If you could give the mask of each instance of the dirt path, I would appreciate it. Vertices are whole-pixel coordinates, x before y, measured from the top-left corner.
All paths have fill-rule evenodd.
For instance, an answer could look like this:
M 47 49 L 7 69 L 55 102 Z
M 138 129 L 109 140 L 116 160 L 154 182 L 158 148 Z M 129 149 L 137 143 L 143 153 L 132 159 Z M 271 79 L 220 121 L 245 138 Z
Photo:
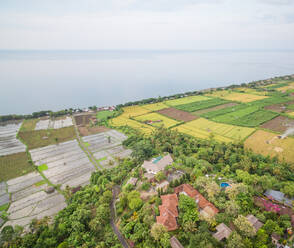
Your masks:
M 79 143 L 79 144 L 82 149 L 87 155 L 89 159 L 96 169 L 101 170 L 101 167 L 95 159 L 91 152 L 90 152 L 84 144 L 79 133 L 78 128 L 76 124 L 75 118 L 72 117 L 75 130 L 77 139 Z
M 115 212 L 115 201 L 116 197 L 120 191 L 120 187 L 117 185 L 115 185 L 112 190 L 113 196 L 111 204 L 110 203 L 111 217 L 110 224 L 113 230 L 121 244 L 124 248 L 129 248 L 129 246 L 127 242 L 123 236 L 120 232 L 118 228 L 115 224 L 116 213 Z

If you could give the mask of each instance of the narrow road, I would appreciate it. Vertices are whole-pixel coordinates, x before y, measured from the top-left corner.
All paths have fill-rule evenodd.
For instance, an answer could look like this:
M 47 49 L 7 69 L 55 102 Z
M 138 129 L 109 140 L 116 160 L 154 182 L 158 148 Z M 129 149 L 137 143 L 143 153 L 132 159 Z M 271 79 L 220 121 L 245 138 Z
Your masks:
M 76 124 L 75 119 L 72 115 L 72 118 L 76 134 L 76 135 L 78 142 L 80 145 L 82 149 L 87 155 L 90 161 L 91 161 L 95 168 L 98 168 L 96 169 L 101 170 L 101 167 L 97 162 L 92 154 L 92 153 L 89 152 L 87 148 L 84 144 L 80 136 L 77 125 Z
M 115 185 L 112 190 L 113 196 L 111 204 L 110 203 L 111 217 L 110 224 L 113 230 L 121 244 L 124 248 L 129 248 L 129 246 L 127 242 L 115 224 L 115 215 L 116 217 L 115 210 L 115 201 L 116 197 L 118 194 L 120 190 L 120 187 L 117 185 Z

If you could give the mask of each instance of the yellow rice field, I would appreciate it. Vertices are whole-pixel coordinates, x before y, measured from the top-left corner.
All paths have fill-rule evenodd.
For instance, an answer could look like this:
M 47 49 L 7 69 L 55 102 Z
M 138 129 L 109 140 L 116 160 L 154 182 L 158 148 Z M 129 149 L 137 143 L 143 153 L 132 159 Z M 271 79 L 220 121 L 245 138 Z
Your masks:
M 221 98 L 226 100 L 242 102 L 245 103 L 263 99 L 268 97 L 266 96 L 257 95 L 245 93 L 240 93 L 227 90 L 223 90 L 225 91 L 215 91 L 212 93 L 207 94 L 207 96 L 212 96 Z
M 294 117 L 294 112 L 290 112 L 286 114 L 289 114 L 287 115 Z
M 245 93 L 253 94 L 255 95 L 266 96 L 267 94 L 267 92 L 265 91 L 256 91 L 255 89 L 243 87 L 239 87 L 241 88 L 236 88 L 235 90 L 244 92 Z
M 135 129 L 139 130 L 143 133 L 145 134 L 149 134 L 156 128 L 152 127 L 152 126 L 137 122 L 137 121 L 129 119 L 123 116 L 119 116 L 119 117 L 114 118 L 110 120 L 110 124 L 117 127 L 124 126 L 129 126 Z
M 123 109 L 124 113 L 121 115 L 128 118 L 137 116 L 145 114 L 150 112 L 150 110 L 149 110 L 137 105 L 133 106 L 131 106 L 125 107 Z
M 269 132 L 264 131 L 262 130 L 258 130 L 245 141 L 245 148 L 252 149 L 253 152 L 261 154 L 265 156 L 269 155 L 270 156 L 272 157 L 277 156 L 281 161 L 285 161 L 289 163 L 294 163 L 294 154 L 293 150 L 294 144 L 294 138 L 290 138 L 288 137 L 284 139 L 279 139 L 276 134 Z
M 135 118 L 135 119 L 141 122 L 150 121 L 156 121 L 153 123 L 150 125 L 157 127 L 158 127 L 162 125 L 166 128 L 168 128 L 176 125 L 180 123 L 180 122 L 169 118 L 164 116 L 157 113 L 151 113 L 143 115 L 136 117 Z M 157 121 L 159 121 L 161 122 L 156 122 Z
M 204 139 L 208 139 L 212 136 L 216 140 L 220 142 L 229 142 L 240 141 L 244 139 L 256 130 L 252 128 L 241 127 L 227 124 L 218 123 L 202 118 L 197 119 L 174 128 L 172 128 L 180 132 L 188 134 L 195 137 Z
M 159 110 L 170 107 L 168 106 L 162 102 L 157 103 L 144 105 L 141 106 L 141 107 L 151 111 L 155 111 Z
M 173 106 L 185 104 L 193 102 L 201 101 L 205 100 L 209 100 L 210 98 L 205 96 L 199 95 L 195 96 L 190 96 L 177 99 L 165 101 L 164 103 L 169 106 Z
M 288 90 L 293 90 L 294 88 L 294 81 L 293 83 L 289 83 L 289 85 L 278 88 L 276 90 L 283 92 L 286 92 Z

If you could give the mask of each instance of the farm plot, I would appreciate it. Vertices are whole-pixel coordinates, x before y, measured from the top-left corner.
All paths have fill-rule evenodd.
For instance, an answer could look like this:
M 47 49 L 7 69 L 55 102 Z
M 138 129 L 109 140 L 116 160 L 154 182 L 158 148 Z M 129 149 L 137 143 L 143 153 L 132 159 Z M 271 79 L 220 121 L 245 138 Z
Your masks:
M 277 135 L 277 134 L 272 133 L 261 130 L 258 130 L 245 141 L 245 148 L 250 149 L 254 152 L 266 156 L 274 157 L 277 156 L 281 161 L 285 161 L 289 163 L 294 163 L 294 155 L 293 151 L 294 143 L 294 139 L 289 137 L 288 137 L 284 139 L 279 139 Z
M 72 118 L 67 116 L 68 117 L 56 120 L 51 120 L 49 119 L 45 120 L 41 120 L 36 123 L 36 125 L 35 130 L 39 130 L 54 129 L 58 129 L 71 126 L 73 125 Z
M 291 83 L 290 83 L 282 87 L 278 88 L 275 89 L 279 91 L 281 92 L 285 92 L 289 90 L 293 90 L 294 88 L 294 82 L 293 82 Z
M 217 123 L 207 120 L 203 118 L 199 118 L 199 119 L 192 121 L 176 127 L 174 129 L 198 138 L 207 139 L 212 138 L 220 142 L 229 142 L 240 141 L 244 139 L 254 132 L 254 129 L 252 128 L 241 127 L 232 125 Z
M 128 126 L 137 130 L 138 130 L 144 134 L 150 134 L 155 128 L 149 125 L 144 124 L 131 119 L 129 119 L 126 117 L 121 115 L 121 116 L 114 118 L 110 120 L 110 124 L 114 126 L 115 127 L 119 127 Z
M 124 113 L 121 115 L 127 118 L 133 117 L 145 114 L 151 112 L 151 111 L 140 106 L 136 105 L 134 106 L 124 107 L 123 109 Z
M 193 112 L 199 110 L 208 108 L 212 107 L 226 103 L 227 103 L 227 101 L 222 99 L 216 98 L 212 99 L 211 99 L 198 102 L 194 102 L 181 105 L 178 105 L 174 107 L 177 108 L 177 109 L 189 112 Z
M 268 94 L 266 90 L 258 89 L 260 90 L 253 89 L 251 88 L 242 87 L 238 88 L 235 88 L 234 90 L 239 92 L 242 93 L 246 93 L 258 95 L 265 96 Z
M 251 94 L 234 92 L 232 91 L 225 90 L 223 91 L 215 91 L 212 93 L 206 95 L 208 96 L 212 96 L 221 98 L 226 100 L 242 102 L 242 103 L 246 103 L 255 101 L 267 98 L 267 96 L 263 96 Z
M 179 110 L 171 107 L 169 108 L 162 109 L 156 112 L 158 112 L 158 113 L 166 116 L 177 120 L 179 121 L 183 121 L 185 122 L 193 120 L 197 118 L 196 116 L 181 110 Z
M 157 111 L 163 109 L 168 108 L 168 106 L 162 102 L 159 102 L 157 103 L 144 105 L 140 106 L 146 109 L 152 111 Z
M 88 114 L 89 113 L 85 114 L 80 114 L 74 115 L 75 122 L 77 126 L 81 126 L 79 125 L 83 126 L 88 125 L 90 122 L 90 120 L 92 116 L 92 114 Z
M 179 122 L 175 120 L 171 119 L 157 113 L 150 113 L 148 114 L 139 116 L 135 118 L 137 120 L 141 122 L 147 123 L 153 126 L 158 127 L 162 126 L 162 125 L 166 128 L 168 128 L 176 125 L 180 123 Z
M 20 141 L 16 138 L 19 128 L 20 130 L 21 124 L 22 123 L 17 123 L 19 124 L 9 124 L 1 126 L 0 127 L 0 156 L 12 154 L 16 153 L 25 152 L 26 148 L 26 146 Z
M 199 95 L 195 95 L 197 96 L 190 96 L 176 99 L 170 100 L 164 102 L 165 104 L 172 107 L 175 106 L 189 103 L 203 101 L 211 99 L 211 98 L 205 96 Z
M 88 148 L 102 167 L 107 168 L 107 165 L 115 166 L 117 163 L 116 158 L 125 158 L 130 155 L 132 151 L 128 149 L 125 149 L 122 145 L 122 141 L 124 141 L 127 137 L 123 134 L 115 130 L 111 130 L 109 131 L 84 137 L 82 139 L 87 145 L 87 150 Z
M 265 109 L 280 113 L 283 112 L 289 112 L 292 111 L 287 108 L 291 107 L 289 108 L 291 109 L 292 104 L 294 104 L 294 101 L 290 101 L 288 102 L 277 104 L 266 106 L 265 105 Z
M 32 150 L 30 150 L 31 156 L 36 165 L 40 168 L 46 168 L 42 172 L 48 180 L 52 183 L 56 185 L 62 185 L 62 190 L 67 185 L 71 187 L 81 186 L 88 184 L 90 179 L 91 174 L 95 169 L 84 152 L 79 146 L 78 142 L 74 140 L 55 145 L 52 145 Z
M 233 107 L 237 105 L 237 103 L 227 103 L 225 104 L 220 105 L 213 107 L 204 109 L 193 112 L 192 114 L 197 116 L 198 115 L 202 115 L 206 113 L 211 112 L 218 110 L 224 109 L 229 107 Z
M 292 128 L 294 127 L 294 120 L 283 116 L 279 116 L 263 124 L 261 127 L 262 128 L 268 129 L 273 131 L 282 133 L 286 131 L 287 129 Z
M 26 175 L 7 181 L 7 192 L 11 195 L 10 200 L 10 205 L 7 211 L 8 215 L 8 220 L 4 226 L 10 225 L 15 226 L 13 225 L 27 226 L 34 219 L 40 219 L 46 216 L 52 217 L 56 214 L 61 210 L 66 207 L 65 199 L 62 195 L 57 192 L 49 194 L 44 191 L 47 186 L 40 174 L 36 172 L 33 172 Z

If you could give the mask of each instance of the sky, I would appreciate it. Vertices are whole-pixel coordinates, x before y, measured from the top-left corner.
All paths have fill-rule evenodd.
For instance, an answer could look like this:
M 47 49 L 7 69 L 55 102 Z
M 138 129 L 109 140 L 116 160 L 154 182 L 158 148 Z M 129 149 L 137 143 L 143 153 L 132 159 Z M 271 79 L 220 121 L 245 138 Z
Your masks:
M 294 49 L 294 0 L 159 0 L 41 0 L 9 0 L 0 2 L 0 49 L 44 49 L 48 50 L 67 49 L 72 50 L 83 49 L 119 49 L 123 50 L 134 49 L 250 49 Z

